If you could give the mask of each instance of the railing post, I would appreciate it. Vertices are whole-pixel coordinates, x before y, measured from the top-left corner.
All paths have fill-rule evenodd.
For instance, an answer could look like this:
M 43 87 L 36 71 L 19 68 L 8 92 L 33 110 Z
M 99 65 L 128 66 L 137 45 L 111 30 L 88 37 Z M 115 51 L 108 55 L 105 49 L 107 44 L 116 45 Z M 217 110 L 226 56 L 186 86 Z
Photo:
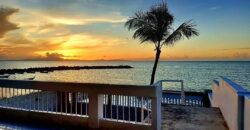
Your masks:
M 152 123 L 151 121 L 152 125 L 152 129 L 155 130 L 161 130 L 161 108 L 162 92 L 162 87 L 161 82 L 157 84 L 154 85 L 156 86 L 154 86 L 156 90 L 155 97 L 154 97 L 150 100 L 152 100 Z
M 88 127 L 91 128 L 95 129 L 99 128 L 99 119 L 103 118 L 103 107 L 104 95 L 100 95 L 92 93 L 89 93 L 89 109 L 88 107 L 89 112 L 89 116 Z
M 144 118 L 144 99 L 145 98 L 141 97 L 141 122 L 143 122 Z

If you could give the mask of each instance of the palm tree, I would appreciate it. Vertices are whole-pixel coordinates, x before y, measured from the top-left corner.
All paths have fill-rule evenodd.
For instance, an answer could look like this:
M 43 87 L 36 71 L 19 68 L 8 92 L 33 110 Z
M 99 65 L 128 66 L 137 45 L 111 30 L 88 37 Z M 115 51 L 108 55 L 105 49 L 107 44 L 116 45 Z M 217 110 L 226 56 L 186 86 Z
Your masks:
M 173 26 L 174 18 L 173 16 L 169 11 L 165 2 L 164 2 L 157 5 L 151 7 L 150 10 L 146 11 L 140 11 L 136 12 L 134 16 L 129 18 L 125 25 L 128 29 L 129 30 L 135 30 L 134 35 L 133 33 L 133 38 L 136 39 L 138 38 L 141 42 L 142 43 L 146 42 L 150 42 L 154 44 L 156 53 L 155 60 L 151 76 L 151 80 L 150 84 L 153 84 L 157 67 L 158 62 L 160 58 L 161 50 L 163 46 L 172 46 L 178 41 L 184 38 L 185 37 L 189 39 L 193 36 L 198 36 L 199 34 L 197 29 L 195 28 L 196 26 L 191 20 L 183 23 L 176 29 L 174 31 Z

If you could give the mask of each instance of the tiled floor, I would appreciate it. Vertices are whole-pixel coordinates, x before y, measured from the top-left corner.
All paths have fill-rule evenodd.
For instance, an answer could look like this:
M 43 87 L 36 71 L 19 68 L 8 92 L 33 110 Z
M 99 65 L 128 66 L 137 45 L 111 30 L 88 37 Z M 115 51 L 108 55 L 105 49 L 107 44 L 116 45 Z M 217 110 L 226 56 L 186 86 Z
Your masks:
M 217 108 L 194 107 L 175 105 L 164 105 L 162 108 L 162 129 L 165 130 L 228 130 L 227 126 L 219 109 Z

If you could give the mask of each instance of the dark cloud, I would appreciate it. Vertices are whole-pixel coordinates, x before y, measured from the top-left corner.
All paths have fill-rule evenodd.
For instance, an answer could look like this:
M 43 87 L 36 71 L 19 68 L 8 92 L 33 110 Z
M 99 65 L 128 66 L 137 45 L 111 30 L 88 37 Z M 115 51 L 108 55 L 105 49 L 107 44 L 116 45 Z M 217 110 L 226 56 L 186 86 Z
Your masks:
M 44 59 L 49 60 L 63 60 L 64 55 L 59 53 L 51 53 L 47 52 L 46 54 L 46 58 Z
M 7 7 L 0 7 L 0 38 L 2 38 L 6 32 L 7 33 L 9 31 L 18 29 L 17 25 L 13 23 L 10 22 L 9 19 L 10 16 L 15 13 L 18 12 L 18 9 L 11 8 Z

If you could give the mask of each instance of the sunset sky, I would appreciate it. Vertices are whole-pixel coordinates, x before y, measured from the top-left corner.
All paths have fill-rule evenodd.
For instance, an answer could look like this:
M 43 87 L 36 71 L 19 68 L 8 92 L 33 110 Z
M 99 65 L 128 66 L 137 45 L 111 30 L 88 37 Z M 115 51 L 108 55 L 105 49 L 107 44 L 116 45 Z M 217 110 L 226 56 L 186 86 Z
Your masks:
M 69 59 L 78 60 L 97 60 L 101 59 L 108 60 L 153 60 L 155 53 L 153 44 L 139 44 L 139 41 L 132 39 L 132 31 L 129 32 L 124 26 L 124 22 L 138 10 L 146 10 L 152 5 L 161 2 L 161 0 L 0 0 L 0 60 L 18 60 L 22 59 L 51 60 Z M 200 33 L 200 37 L 195 37 L 189 40 L 186 39 L 178 42 L 174 47 L 165 47 L 162 51 L 162 60 L 250 60 L 250 0 L 167 0 L 170 12 L 175 16 L 175 28 L 182 23 L 191 19 L 195 22 Z

